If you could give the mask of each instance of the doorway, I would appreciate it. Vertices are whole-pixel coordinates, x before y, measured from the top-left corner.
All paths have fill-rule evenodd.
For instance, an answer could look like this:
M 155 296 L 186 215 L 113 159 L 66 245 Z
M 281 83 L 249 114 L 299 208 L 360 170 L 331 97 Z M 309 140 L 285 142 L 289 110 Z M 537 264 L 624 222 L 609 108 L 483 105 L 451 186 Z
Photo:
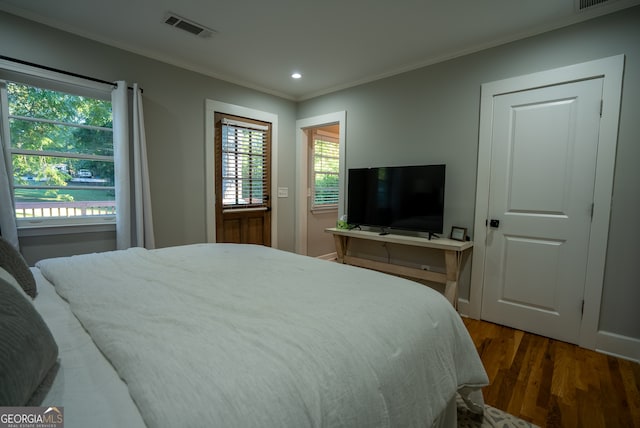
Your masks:
M 601 78 L 495 96 L 489 205 L 489 228 L 487 233 L 485 277 L 481 319 L 572 343 L 578 342 L 590 233 L 590 213 L 592 208 L 599 126 L 599 108 L 602 90 L 602 79 Z
M 331 259 L 336 251 L 333 236 L 324 232 L 326 228 L 335 227 L 338 219 L 339 181 L 339 168 L 340 164 L 339 149 L 339 143 L 340 129 L 339 124 L 331 124 L 318 127 L 314 127 L 305 129 L 308 138 L 307 221 L 307 245 L 306 254 L 313 257 L 318 257 Z
M 296 196 L 296 242 L 295 251 L 299 254 L 330 257 L 335 250 L 332 236 L 324 232 L 325 227 L 335 227 L 335 220 L 344 214 L 345 181 L 346 125 L 346 112 L 342 111 L 298 120 L 296 124 L 297 133 L 296 138 Z M 338 160 L 338 185 L 337 212 L 329 210 L 324 214 L 321 209 L 313 213 L 313 192 L 311 186 L 314 168 L 310 168 L 313 143 L 313 131 L 321 130 L 324 136 L 333 138 L 337 136 Z M 322 217 L 331 217 L 332 221 Z
M 482 94 L 473 264 L 469 315 L 566 341 L 591 349 L 595 349 L 607 240 L 624 57 L 618 56 L 482 85 Z
M 205 188 L 206 242 L 217 242 L 216 226 L 218 219 L 217 211 L 219 206 L 216 202 L 217 189 L 220 180 L 216 178 L 215 163 L 215 119 L 216 113 L 222 113 L 261 122 L 270 123 L 270 154 L 268 164 L 271 176 L 277 177 L 278 131 L 278 115 L 246 107 L 213 100 L 206 100 L 205 117 Z M 270 230 L 263 233 L 270 235 L 270 246 L 278 248 L 277 218 L 278 208 L 278 198 L 270 197 L 277 194 L 277 180 L 273 179 L 267 184 L 263 194 L 269 195 L 270 210 L 266 210 L 270 216 Z

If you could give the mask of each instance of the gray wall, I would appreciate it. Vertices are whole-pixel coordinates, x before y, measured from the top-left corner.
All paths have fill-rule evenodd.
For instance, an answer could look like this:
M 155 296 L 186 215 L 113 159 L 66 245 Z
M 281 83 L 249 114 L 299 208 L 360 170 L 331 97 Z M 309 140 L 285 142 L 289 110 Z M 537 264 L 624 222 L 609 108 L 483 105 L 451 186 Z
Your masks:
M 335 227 L 338 219 L 338 210 L 326 212 L 321 211 L 313 212 L 307 210 L 307 255 L 314 257 L 327 255 L 335 252 L 335 246 L 333 236 L 325 232 L 325 228 Z
M 295 165 L 294 161 L 296 106 L 294 102 L 211 78 L 79 37 L 0 12 L 0 54 L 110 81 L 125 80 L 130 83 L 138 82 L 144 90 L 144 105 L 155 234 L 158 247 L 202 242 L 206 241 L 205 220 L 205 137 L 204 108 L 206 98 L 269 112 L 278 115 L 279 131 L 278 173 L 275 177 L 279 186 L 294 188 Z M 99 233 L 68 236 L 50 236 L 41 240 L 31 237 L 21 239 L 22 250 L 29 262 L 47 257 L 115 248 L 115 234 Z M 294 199 L 292 194 L 289 198 L 278 198 L 278 245 L 281 249 L 294 250 Z M 65 244 L 63 248 L 56 248 L 56 239 Z
M 640 300 L 640 281 L 637 270 L 640 248 L 637 244 L 640 233 L 640 170 L 637 166 L 640 153 L 640 7 L 636 7 L 597 19 L 476 53 L 368 84 L 309 100 L 299 104 L 298 117 L 303 118 L 341 110 L 347 110 L 346 145 L 347 168 L 392 164 L 447 163 L 447 186 L 445 206 L 445 232 L 453 225 L 468 227 L 473 232 L 479 124 L 480 86 L 484 83 L 620 54 L 626 54 L 626 62 L 617 154 L 614 192 L 601 316 L 601 330 L 640 339 L 640 317 L 637 305 Z M 461 297 L 469 297 L 468 272 L 461 282 Z M 403 126 L 403 134 L 398 133 L 398 126 Z
M 601 318 L 601 330 L 640 339 L 640 316 L 636 306 L 640 299 L 640 283 L 635 267 L 640 257 L 640 249 L 636 244 L 640 235 L 640 169 L 636 165 L 640 157 L 640 6 L 621 12 L 400 75 L 299 103 L 295 103 L 181 69 L 40 25 L 0 12 L 0 54 L 110 80 L 123 79 L 141 84 L 145 92 L 145 113 L 156 237 L 159 246 L 205 242 L 204 154 L 204 100 L 208 98 L 278 114 L 280 127 L 277 181 L 279 186 L 290 188 L 290 198 L 278 199 L 278 239 L 280 249 L 294 249 L 295 120 L 342 110 L 348 111 L 346 167 L 386 164 L 441 163 L 448 164 L 445 231 L 452 225 L 472 227 L 474 216 L 480 89 L 482 83 L 619 54 L 626 54 L 626 63 L 612 210 Z M 31 237 L 22 239 L 26 252 L 36 258 L 109 248 L 110 236 L 102 232 L 95 235 Z M 461 297 L 469 297 L 468 271 L 462 282 Z M 397 128 L 402 123 L 407 133 L 399 140 Z

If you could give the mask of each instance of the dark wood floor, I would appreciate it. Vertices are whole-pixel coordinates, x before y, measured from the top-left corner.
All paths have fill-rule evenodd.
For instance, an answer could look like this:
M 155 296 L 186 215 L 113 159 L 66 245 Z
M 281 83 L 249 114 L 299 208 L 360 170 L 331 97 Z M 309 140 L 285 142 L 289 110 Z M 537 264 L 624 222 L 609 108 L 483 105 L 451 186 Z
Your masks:
M 543 427 L 583 428 L 598 427 L 616 428 L 621 427 L 640 427 L 640 364 L 583 349 L 576 346 L 486 322 L 464 318 L 464 322 L 472 337 L 487 371 L 491 384 L 483 390 L 485 403 Z

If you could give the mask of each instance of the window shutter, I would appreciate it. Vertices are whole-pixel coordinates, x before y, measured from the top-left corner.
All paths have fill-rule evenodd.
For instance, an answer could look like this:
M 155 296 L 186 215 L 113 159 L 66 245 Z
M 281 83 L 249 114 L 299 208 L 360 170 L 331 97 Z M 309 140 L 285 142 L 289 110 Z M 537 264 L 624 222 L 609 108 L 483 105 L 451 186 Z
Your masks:
M 222 123 L 222 205 L 226 209 L 267 206 L 267 197 L 268 193 L 267 184 L 267 142 L 269 127 L 264 125 L 223 118 Z
M 339 146 L 337 138 L 330 137 L 322 134 L 313 134 L 313 208 L 330 208 L 337 207 L 339 196 Z

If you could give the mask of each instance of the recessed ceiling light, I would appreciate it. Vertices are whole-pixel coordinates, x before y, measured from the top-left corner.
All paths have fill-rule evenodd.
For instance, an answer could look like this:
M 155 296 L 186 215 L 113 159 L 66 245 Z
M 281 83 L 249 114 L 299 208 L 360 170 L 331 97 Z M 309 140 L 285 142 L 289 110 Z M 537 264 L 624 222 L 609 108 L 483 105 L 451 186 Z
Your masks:
M 295 73 L 292 73 L 291 77 L 294 79 L 300 79 L 302 76 L 302 74 L 298 72 L 293 72 Z

